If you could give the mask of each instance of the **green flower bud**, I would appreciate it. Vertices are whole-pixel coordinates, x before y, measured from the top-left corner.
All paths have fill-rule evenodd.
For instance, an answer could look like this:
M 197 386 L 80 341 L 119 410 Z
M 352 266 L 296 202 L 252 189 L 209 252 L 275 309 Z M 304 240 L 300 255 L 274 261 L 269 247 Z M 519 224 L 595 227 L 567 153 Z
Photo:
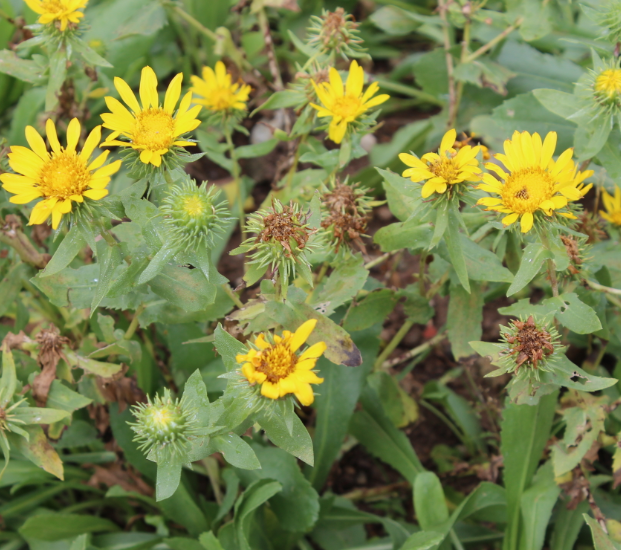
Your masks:
M 621 0 L 591 0 L 580 5 L 589 18 L 596 22 L 603 30 L 602 35 L 614 44 L 621 41 Z
M 135 433 L 134 441 L 140 443 L 138 448 L 157 461 L 181 456 L 187 452 L 190 441 L 197 432 L 197 427 L 194 422 L 196 411 L 185 398 L 173 400 L 167 388 L 162 397 L 156 395 L 152 402 L 149 397 L 147 403 L 140 403 L 131 409 L 138 422 L 129 424 Z
M 164 222 L 172 241 L 181 245 L 190 244 L 194 247 L 213 247 L 216 237 L 224 232 L 227 222 L 231 219 L 224 216 L 227 209 L 218 201 L 221 191 L 214 186 L 207 186 L 205 181 L 198 186 L 195 181 L 188 177 L 179 183 L 171 186 L 160 207 L 160 211 L 164 216 Z

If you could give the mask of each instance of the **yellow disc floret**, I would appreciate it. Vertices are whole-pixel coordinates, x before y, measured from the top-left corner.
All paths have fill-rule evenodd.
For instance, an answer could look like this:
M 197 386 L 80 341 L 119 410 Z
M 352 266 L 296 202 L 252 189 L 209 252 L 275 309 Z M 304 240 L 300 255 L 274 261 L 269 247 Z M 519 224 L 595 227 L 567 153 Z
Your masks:
M 438 153 L 427 153 L 420 159 L 413 155 L 403 153 L 399 155 L 400 160 L 409 167 L 402 173 L 402 177 L 408 177 L 414 182 L 425 182 L 421 192 L 422 198 L 428 198 L 434 193 L 443 194 L 450 186 L 468 181 L 473 182 L 480 181 L 480 174 L 479 163 L 476 157 L 480 150 L 480 146 L 461 145 L 456 151 L 454 147 L 457 135 L 455 130 L 451 129 L 444 134 Z
M 103 152 L 91 162 L 90 158 L 101 139 L 101 127 L 97 126 L 89 135 L 80 154 L 76 150 L 81 132 L 80 122 L 74 118 L 67 127 L 67 147 L 61 147 L 54 122 L 48 118 L 46 125 L 46 134 L 53 151 L 49 152 L 43 139 L 32 126 L 26 127 L 26 137 L 31 149 L 20 146 L 12 146 L 9 155 L 9 164 L 16 174 L 7 173 L 0 175 L 5 190 L 15 195 L 9 201 L 16 204 L 25 204 L 40 197 L 45 199 L 35 205 L 30 216 L 30 224 L 41 224 L 51 216 L 53 229 L 57 228 L 63 215 L 72 211 L 72 202 L 82 203 L 84 199 L 99 200 L 108 194 L 106 187 L 110 180 L 110 176 L 119 170 L 122 161 L 117 161 L 103 167 L 110 151 Z
M 372 108 L 381 104 L 388 100 L 389 96 L 385 94 L 374 97 L 379 88 L 378 82 L 373 82 L 363 94 L 364 78 L 364 71 L 355 60 L 351 63 L 347 80 L 344 87 L 340 74 L 333 66 L 329 71 L 329 82 L 322 82 L 317 84 L 313 79 L 312 83 L 316 93 L 322 105 L 310 104 L 318 111 L 317 116 L 321 118 L 326 117 L 331 117 L 329 128 L 329 138 L 336 143 L 341 143 L 347 131 L 349 124 L 353 123 Z
M 246 110 L 251 87 L 242 82 L 238 83 L 232 83 L 232 77 L 227 71 L 223 62 L 218 61 L 215 66 L 215 71 L 209 67 L 203 67 L 202 74 L 203 78 L 196 76 L 191 76 L 192 85 L 191 91 L 195 94 L 194 103 L 204 106 L 208 110 L 214 112 L 220 112 L 232 110 Z
M 124 102 L 129 106 L 131 112 L 119 101 L 112 97 L 105 97 L 106 103 L 111 112 L 102 114 L 103 126 L 114 131 L 102 145 L 129 147 L 140 152 L 140 161 L 158 167 L 162 164 L 162 156 L 169 152 L 174 146 L 192 146 L 196 143 L 177 139 L 182 135 L 193 130 L 201 124 L 196 117 L 201 107 L 197 106 L 190 108 L 193 93 L 189 92 L 183 97 L 175 116 L 175 109 L 181 95 L 182 73 L 175 76 L 168 87 L 163 106 L 160 106 L 157 89 L 157 78 L 153 70 L 147 66 L 142 70 L 139 94 L 141 105 L 128 84 L 117 76 L 114 81 L 115 86 Z M 128 141 L 117 140 L 121 136 Z
M 295 354 L 306 341 L 315 327 L 317 320 L 311 319 L 302 324 L 294 333 L 283 331 L 282 336 L 274 335 L 273 342 L 266 341 L 266 334 L 262 333 L 255 339 L 247 354 L 241 354 L 237 356 L 237 362 L 242 364 L 241 372 L 251 384 L 261 384 L 261 394 L 270 399 L 277 399 L 288 394 L 294 394 L 303 406 L 308 406 L 315 400 L 311 384 L 321 384 L 324 380 L 318 377 L 313 370 L 317 360 L 326 350 L 326 343 L 318 342 L 308 348 L 300 355 Z
M 610 195 L 604 190 L 602 194 L 602 200 L 606 211 L 600 210 L 600 215 L 615 226 L 621 226 L 621 190 L 619 187 L 615 187 L 614 196 Z
M 621 93 L 621 69 L 617 68 L 613 69 L 607 69 L 603 71 L 596 77 L 594 87 L 595 91 L 600 94 L 607 96 L 608 98 L 612 98 Z
M 566 209 L 569 203 L 581 199 L 593 185 L 584 186 L 582 182 L 593 174 L 592 170 L 580 172 L 572 159 L 573 149 L 568 149 L 561 154 L 556 161 L 552 159 L 556 146 L 557 136 L 556 132 L 549 132 L 543 143 L 538 133 L 515 132 L 511 140 L 504 141 L 505 154 L 498 154 L 494 156 L 509 171 L 507 172 L 496 163 L 486 163 L 486 168 L 496 174 L 501 181 L 489 173 L 482 176 L 483 182 L 478 188 L 498 196 L 479 199 L 478 204 L 486 206 L 491 210 L 507 214 L 502 221 L 506 227 L 520 219 L 522 233 L 527 233 L 533 226 L 536 212 L 540 211 L 549 217 L 556 213 L 567 218 L 575 219 L 574 215 Z
M 65 31 L 69 23 L 78 24 L 84 14 L 78 10 L 86 7 L 88 0 L 25 0 L 26 4 L 36 13 L 40 15 L 38 23 L 45 25 L 58 21 L 60 24 L 60 30 Z

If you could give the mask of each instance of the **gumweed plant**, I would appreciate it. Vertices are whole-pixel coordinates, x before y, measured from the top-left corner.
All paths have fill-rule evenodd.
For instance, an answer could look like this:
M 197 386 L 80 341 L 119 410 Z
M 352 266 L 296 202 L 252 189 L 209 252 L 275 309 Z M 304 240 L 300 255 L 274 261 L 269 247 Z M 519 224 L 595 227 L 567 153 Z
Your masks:
M 200 2 L 153 1 L 15 0 L 0 5 L 0 303 L 0 539 L 6 550 L 27 548 L 201 548 L 212 550 L 339 548 L 553 550 L 616 548 L 621 542 L 617 495 L 621 479 L 620 433 L 621 275 L 619 244 L 621 220 L 619 0 L 584 4 L 513 1 L 510 10 L 485 2 L 362 3 L 350 14 L 344 7 L 289 0 L 251 0 L 212 10 Z M 553 90 L 541 87 L 555 66 Z M 367 533 L 363 523 L 382 525 Z

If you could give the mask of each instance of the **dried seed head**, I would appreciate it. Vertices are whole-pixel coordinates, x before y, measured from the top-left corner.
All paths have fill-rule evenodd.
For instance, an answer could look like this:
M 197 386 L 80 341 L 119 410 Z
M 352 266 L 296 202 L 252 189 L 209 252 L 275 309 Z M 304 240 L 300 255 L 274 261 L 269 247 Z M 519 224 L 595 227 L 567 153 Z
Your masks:
M 533 374 L 538 379 L 538 370 L 548 370 L 547 365 L 558 351 L 560 347 L 558 343 L 559 335 L 555 328 L 544 322 L 537 321 L 531 314 L 526 320 L 511 321 L 509 327 L 501 327 L 501 336 L 507 347 L 502 353 L 504 366 L 507 371 L 516 373 L 520 378 Z
M 306 225 L 310 216 L 310 212 L 302 213 L 291 202 L 289 206 L 283 205 L 281 211 L 274 209 L 263 218 L 263 227 L 256 239 L 257 242 L 277 242 L 286 250 L 286 254 L 290 257 L 293 253 L 291 249 L 293 240 L 299 250 L 304 249 L 310 236 L 315 232 Z

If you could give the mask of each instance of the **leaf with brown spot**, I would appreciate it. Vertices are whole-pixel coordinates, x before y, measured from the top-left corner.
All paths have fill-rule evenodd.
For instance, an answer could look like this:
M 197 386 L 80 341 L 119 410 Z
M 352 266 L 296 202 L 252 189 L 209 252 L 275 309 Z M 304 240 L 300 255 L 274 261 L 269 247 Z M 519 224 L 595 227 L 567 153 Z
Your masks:
M 13 434 L 7 434 L 10 446 L 16 450 L 33 463 L 62 480 L 64 480 L 63 468 L 63 464 L 55 449 L 51 445 L 41 427 L 37 425 L 28 425 L 20 428 L 28 433 L 29 439 Z

